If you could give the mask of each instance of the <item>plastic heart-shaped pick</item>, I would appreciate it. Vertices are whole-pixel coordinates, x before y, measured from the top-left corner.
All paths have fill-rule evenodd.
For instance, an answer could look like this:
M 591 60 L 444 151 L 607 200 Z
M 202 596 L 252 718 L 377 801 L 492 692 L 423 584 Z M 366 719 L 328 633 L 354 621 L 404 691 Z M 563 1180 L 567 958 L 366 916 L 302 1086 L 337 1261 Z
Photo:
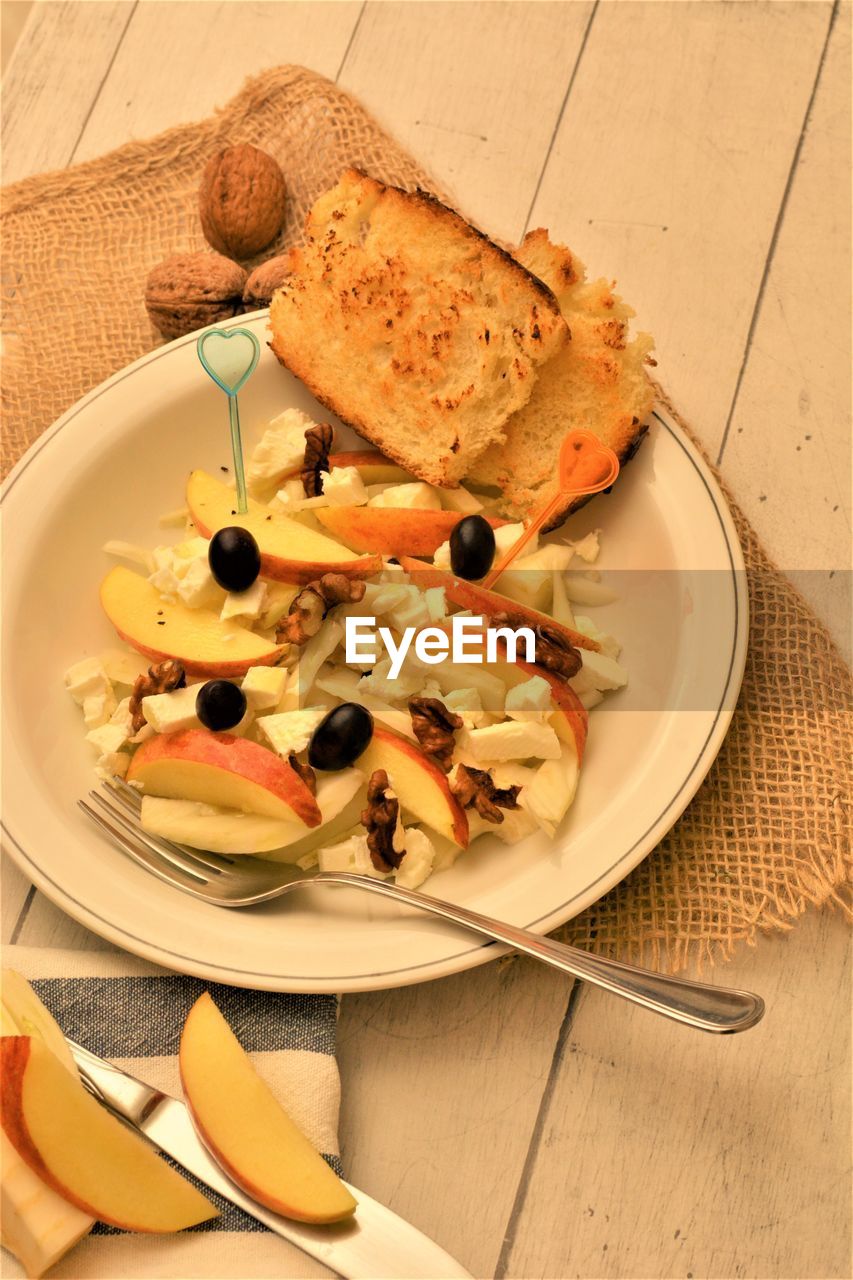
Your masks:
M 559 488 L 562 493 L 580 494 L 597 492 L 613 483 L 618 475 L 619 463 L 614 452 L 602 444 L 598 437 L 588 430 L 578 429 L 567 433 L 560 450 L 558 476 Z
M 259 360 L 260 344 L 254 333 L 244 328 L 228 329 L 209 329 L 198 338 L 197 350 L 200 361 L 206 372 L 227 395 L 234 396 L 240 390 L 254 370 Z

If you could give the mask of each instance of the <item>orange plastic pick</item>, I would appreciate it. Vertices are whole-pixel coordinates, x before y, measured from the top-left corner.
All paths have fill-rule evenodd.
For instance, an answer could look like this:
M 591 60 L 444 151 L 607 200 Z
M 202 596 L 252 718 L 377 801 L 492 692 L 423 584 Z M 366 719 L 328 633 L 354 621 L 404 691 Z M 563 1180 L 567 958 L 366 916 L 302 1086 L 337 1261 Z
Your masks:
M 589 430 L 577 429 L 567 433 L 560 448 L 558 478 L 558 491 L 531 520 L 521 536 L 483 580 L 482 586 L 488 589 L 492 587 L 499 577 L 516 558 L 553 513 L 569 499 L 596 493 L 612 485 L 619 473 L 620 465 L 617 456 Z

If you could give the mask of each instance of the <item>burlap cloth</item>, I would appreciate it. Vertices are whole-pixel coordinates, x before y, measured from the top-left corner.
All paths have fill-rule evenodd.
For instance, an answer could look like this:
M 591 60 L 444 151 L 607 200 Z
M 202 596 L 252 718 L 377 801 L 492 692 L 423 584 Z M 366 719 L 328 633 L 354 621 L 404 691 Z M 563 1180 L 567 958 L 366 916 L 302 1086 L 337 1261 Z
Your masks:
M 283 67 L 256 77 L 217 115 L 68 170 L 31 178 L 6 189 L 3 196 L 4 400 L 4 472 L 54 419 L 90 388 L 158 343 L 141 301 L 147 270 L 169 253 L 205 247 L 197 218 L 196 195 L 201 170 L 209 154 L 224 143 L 254 142 L 278 159 L 289 183 L 290 200 L 281 248 L 298 239 L 307 208 L 352 162 L 387 182 L 445 192 L 350 97 L 328 81 L 301 68 Z M 850 674 L 822 625 L 767 557 L 747 520 L 728 496 L 742 543 L 750 579 L 751 635 L 745 682 L 729 735 L 708 778 L 673 831 L 628 879 L 564 928 L 564 937 L 579 945 L 672 968 L 729 955 L 737 941 L 754 942 L 760 930 L 789 929 L 809 904 L 842 903 L 851 871 L 846 789 L 850 773 Z

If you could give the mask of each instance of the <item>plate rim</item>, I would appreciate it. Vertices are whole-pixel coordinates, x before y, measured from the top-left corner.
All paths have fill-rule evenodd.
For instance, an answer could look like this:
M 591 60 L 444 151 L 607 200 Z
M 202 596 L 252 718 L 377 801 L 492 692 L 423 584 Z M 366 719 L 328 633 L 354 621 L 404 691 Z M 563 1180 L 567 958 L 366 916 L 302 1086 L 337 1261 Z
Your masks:
M 702 784 L 718 754 L 732 720 L 746 662 L 749 622 L 743 553 L 728 503 L 713 473 L 693 443 L 662 402 L 657 401 L 649 416 L 668 432 L 698 474 L 719 524 L 728 555 L 733 585 L 734 619 L 729 667 L 718 705 L 704 743 L 661 813 L 635 841 L 582 890 L 523 926 L 543 935 L 581 913 L 631 873 L 674 826 Z M 140 938 L 80 902 L 42 870 L 8 828 L 4 815 L 0 820 L 3 843 L 12 858 L 45 896 L 73 919 L 124 950 L 170 969 L 230 984 L 279 991 L 319 993 L 390 989 L 429 981 L 486 963 L 512 949 L 487 939 L 450 955 L 391 970 L 323 977 L 315 979 L 239 969 L 186 956 Z M 31 464 L 63 428 L 99 397 L 142 368 L 197 340 L 202 330 L 163 345 L 124 366 L 79 399 L 36 439 L 5 479 L 0 494 L 0 508 Z M 230 327 L 265 321 L 269 311 L 261 309 L 215 327 Z

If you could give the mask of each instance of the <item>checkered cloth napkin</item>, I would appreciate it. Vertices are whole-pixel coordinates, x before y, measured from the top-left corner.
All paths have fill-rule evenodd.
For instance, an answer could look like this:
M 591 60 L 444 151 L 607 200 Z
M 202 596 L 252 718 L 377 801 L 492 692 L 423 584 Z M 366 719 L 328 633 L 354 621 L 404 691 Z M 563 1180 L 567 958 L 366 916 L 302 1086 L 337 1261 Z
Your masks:
M 337 1004 L 335 996 L 262 993 L 229 987 L 175 974 L 122 953 L 64 951 L 13 946 L 5 949 L 3 964 L 25 975 L 67 1036 L 152 1085 L 181 1098 L 177 1055 L 180 1033 L 188 1011 L 200 993 L 208 990 L 269 1084 L 298 1125 L 340 1173 L 337 1130 L 341 1086 L 335 1056 Z M 79 1280 L 123 1277 L 224 1278 L 328 1276 L 326 1269 L 206 1188 L 202 1189 L 220 1209 L 220 1217 L 187 1232 L 169 1236 L 133 1235 L 99 1223 L 49 1274 Z M 2 1252 L 2 1277 L 20 1277 L 25 1273 L 7 1251 Z

